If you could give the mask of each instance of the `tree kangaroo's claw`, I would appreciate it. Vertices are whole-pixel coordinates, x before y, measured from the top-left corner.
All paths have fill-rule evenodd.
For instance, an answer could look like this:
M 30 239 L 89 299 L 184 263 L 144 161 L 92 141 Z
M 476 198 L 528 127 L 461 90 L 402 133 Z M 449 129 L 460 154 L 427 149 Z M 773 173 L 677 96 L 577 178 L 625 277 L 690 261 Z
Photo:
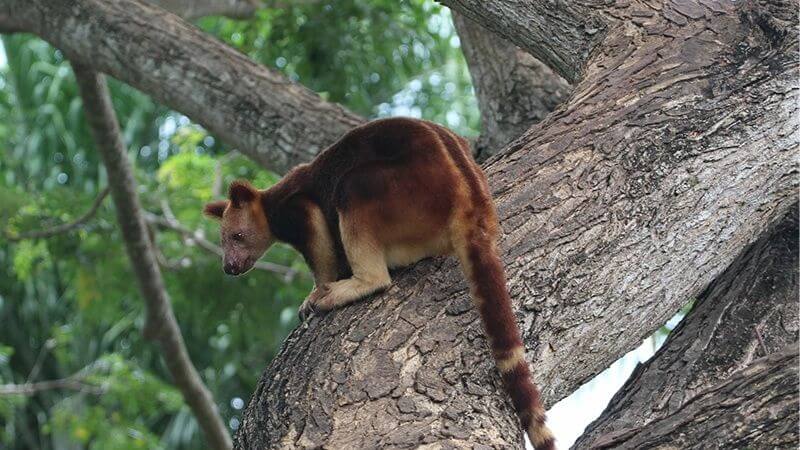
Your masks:
M 298 311 L 298 316 L 301 322 L 303 322 L 317 312 L 317 309 L 313 303 L 306 300 L 300 307 Z

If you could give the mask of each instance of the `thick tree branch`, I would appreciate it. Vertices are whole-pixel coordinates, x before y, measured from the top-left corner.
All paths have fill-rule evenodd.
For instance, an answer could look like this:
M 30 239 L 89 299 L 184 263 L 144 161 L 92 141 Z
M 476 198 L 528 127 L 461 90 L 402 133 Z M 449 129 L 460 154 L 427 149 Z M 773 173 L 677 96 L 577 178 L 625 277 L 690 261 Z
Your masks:
M 179 16 L 188 21 L 191 21 L 202 17 L 218 15 L 225 16 L 235 19 L 243 19 L 251 17 L 261 6 L 260 0 L 145 0 L 148 2 L 158 6 Z
M 176 385 L 194 414 L 211 448 L 220 450 L 232 447 L 230 437 L 211 394 L 200 378 L 190 359 L 172 309 L 156 259 L 139 202 L 134 175 L 120 134 L 119 127 L 104 77 L 87 67 L 75 62 L 73 66 L 83 101 L 84 110 L 98 150 L 106 167 L 109 184 L 116 208 L 117 216 L 130 260 L 146 307 L 145 337 L 155 340 L 159 345 L 164 361 L 172 376 Z
M 309 159 L 363 119 L 339 106 L 322 100 L 317 95 L 273 70 L 259 65 L 176 16 L 152 5 L 136 0 L 6 0 L 0 3 L 0 16 L 13 17 L 23 28 L 40 36 L 63 51 L 73 60 L 88 64 L 149 94 L 162 103 L 185 114 L 231 145 L 266 168 L 281 172 Z
M 793 344 L 796 351 L 800 326 L 797 309 L 798 287 L 798 237 L 797 208 L 793 208 L 789 214 L 772 233 L 767 233 L 742 254 L 708 289 L 654 357 L 638 368 L 616 395 L 602 415 L 588 427 L 574 448 L 595 448 L 607 446 L 622 436 L 641 434 L 654 422 L 679 413 L 687 405 L 736 373 L 751 365 L 755 359 L 777 352 Z M 738 424 L 736 434 L 739 439 L 765 426 L 755 416 L 744 420 L 731 417 Z M 696 442 L 724 442 L 730 430 L 708 428 L 705 440 Z M 767 428 L 778 425 L 776 418 L 771 418 Z M 763 448 L 768 446 L 749 442 L 750 447 Z M 796 430 L 796 420 L 787 425 Z M 732 409 L 732 413 L 739 415 L 739 411 Z
M 796 202 L 798 131 L 797 43 L 793 35 L 798 13 L 795 3 L 700 3 L 700 15 L 683 2 L 666 1 L 660 10 L 638 4 L 641 18 L 609 29 L 568 102 L 533 127 L 486 167 L 504 231 L 501 246 L 530 359 L 547 405 L 559 400 L 641 342 L 729 267 L 744 246 L 752 242 Z M 426 261 L 395 275 L 393 286 L 381 295 L 309 321 L 294 331 L 263 375 L 236 436 L 237 448 L 300 448 L 319 445 L 333 448 L 443 446 L 470 448 L 474 446 L 520 447 L 521 434 L 500 386 L 463 278 L 452 259 Z M 691 16 L 675 19 L 676 8 Z M 521 14 L 520 22 L 538 18 Z
M 609 3 L 602 0 L 544 2 L 540 1 L 482 0 L 440 0 L 440 2 L 514 43 L 551 68 L 569 82 L 574 82 L 580 79 L 587 61 L 594 49 L 603 39 L 608 23 L 608 17 L 601 14 L 599 9 Z
M 461 43 L 461 47 L 468 65 L 478 101 L 482 125 L 481 135 L 475 147 L 476 158 L 481 161 L 496 153 L 548 114 L 567 98 L 571 90 L 569 84 L 545 65 L 511 43 L 458 13 L 453 11 L 453 18 Z
M 16 242 L 27 239 L 33 239 L 46 238 L 69 232 L 81 226 L 93 217 L 109 193 L 109 188 L 104 188 L 94 200 L 88 210 L 78 218 L 73 221 L 44 229 L 31 231 L 15 234 L 4 231 L 4 235 L 6 239 L 12 242 Z
M 25 30 L 19 22 L 19 21 L 15 19 L 13 15 L 8 14 L 8 12 L 0 12 L 0 33 L 7 34 L 20 32 L 24 32 Z
M 798 388 L 798 368 L 799 360 L 796 342 L 774 354 L 755 361 L 749 366 L 710 388 L 696 394 L 692 401 L 682 405 L 674 412 L 639 428 L 601 442 L 595 442 L 591 448 L 637 449 L 666 448 L 695 449 L 708 448 L 709 442 L 718 448 L 797 448 L 800 438 L 797 425 L 800 418 L 797 405 L 800 400 Z

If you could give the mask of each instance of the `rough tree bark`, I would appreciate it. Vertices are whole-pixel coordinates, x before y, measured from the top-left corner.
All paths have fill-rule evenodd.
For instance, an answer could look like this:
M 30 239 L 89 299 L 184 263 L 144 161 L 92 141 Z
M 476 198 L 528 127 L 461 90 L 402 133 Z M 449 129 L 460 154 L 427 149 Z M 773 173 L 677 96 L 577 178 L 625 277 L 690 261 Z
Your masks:
M 744 369 L 735 373 L 729 378 L 700 393 L 690 402 L 683 404 L 676 412 L 656 420 L 602 445 L 597 444 L 591 448 L 640 449 L 689 449 L 700 448 L 789 449 L 798 448 L 798 394 L 797 367 L 800 361 L 795 343 L 778 352 L 757 360 Z
M 499 151 L 514 139 L 522 134 L 535 123 L 541 120 L 567 98 L 571 90 L 570 85 L 548 67 L 515 45 L 460 14 L 454 12 L 452 16 L 470 72 L 481 115 L 481 134 L 475 145 L 474 151 L 477 160 L 482 161 Z
M 179 16 L 188 21 L 194 20 L 202 17 L 216 15 L 225 16 L 236 19 L 242 19 L 250 17 L 261 7 L 260 0 L 145 0 L 148 2 L 158 6 Z
M 16 19 L 12 11 L 8 10 L 2 10 L 0 13 L 0 33 L 5 33 L 7 34 L 21 32 L 26 32 L 21 23 Z
M 500 35 L 524 49 L 571 83 L 579 80 L 586 62 L 593 50 L 603 40 L 610 16 L 619 19 L 611 11 L 612 4 L 603 0 L 586 0 L 567 2 L 526 2 L 507 0 L 440 0 L 440 2 Z M 620 9 L 627 8 L 627 4 L 623 3 Z
M 470 3 L 473 16 L 490 28 L 519 36 L 515 42 L 538 47 L 547 62 L 569 79 L 585 74 L 569 100 L 486 165 L 504 229 L 501 245 L 533 366 L 548 405 L 565 396 L 655 331 L 689 299 L 696 297 L 734 261 L 740 250 L 786 213 L 795 198 L 797 167 L 793 156 L 798 147 L 796 3 L 747 1 L 733 3 L 668 1 L 662 3 L 620 2 L 587 12 L 582 4 L 527 2 L 447 2 L 455 7 Z M 234 441 L 237 448 L 297 448 L 322 445 L 333 448 L 413 447 L 429 443 L 432 447 L 521 446 L 521 434 L 499 386 L 464 284 L 453 260 L 435 259 L 396 274 L 393 288 L 375 298 L 309 321 L 294 331 L 263 375 Z
M 156 259 L 136 191 L 136 184 L 104 77 L 88 66 L 73 64 L 75 74 L 83 101 L 83 105 L 96 146 L 106 168 L 112 197 L 128 255 L 146 306 L 146 319 L 143 332 L 145 337 L 155 341 L 159 346 L 164 361 L 184 399 L 192 411 L 211 448 L 218 450 L 230 449 L 232 445 L 231 438 L 210 392 L 203 383 L 191 361 L 173 311 Z
M 137 0 L 1 0 L 0 5 L 0 30 L 25 30 L 35 33 L 63 51 L 72 60 L 85 63 L 147 93 L 164 104 L 187 115 L 217 136 L 266 168 L 281 172 L 309 159 L 363 119 L 335 104 L 323 101 L 319 96 L 275 71 L 256 63 L 176 16 L 157 7 Z
M 797 307 L 798 290 L 798 235 L 797 207 L 771 233 L 767 233 L 740 255 L 721 277 L 715 280 L 653 358 L 637 368 L 600 417 L 590 425 L 573 448 L 633 447 L 644 435 L 660 428 L 663 424 L 687 421 L 686 412 L 697 413 L 689 404 L 696 401 L 705 402 L 743 381 L 750 384 L 752 373 L 734 383 L 728 380 L 754 364 L 754 360 L 790 348 L 796 356 L 800 324 Z M 715 419 L 696 424 L 696 430 L 705 438 L 694 441 L 688 440 L 684 429 L 680 435 L 657 432 L 659 443 L 669 442 L 681 449 L 713 441 L 724 447 L 747 448 L 771 448 L 792 443 L 794 449 L 800 444 L 797 433 L 798 369 L 796 361 L 784 376 L 793 376 L 796 382 L 774 384 L 774 390 L 761 393 L 756 410 L 769 410 L 772 417 L 767 422 L 756 416 L 747 416 L 751 411 L 730 399 L 725 399 L 726 407 L 712 411 Z M 777 399 L 782 406 L 777 408 L 770 403 Z M 738 396 L 743 400 L 752 401 L 746 396 Z

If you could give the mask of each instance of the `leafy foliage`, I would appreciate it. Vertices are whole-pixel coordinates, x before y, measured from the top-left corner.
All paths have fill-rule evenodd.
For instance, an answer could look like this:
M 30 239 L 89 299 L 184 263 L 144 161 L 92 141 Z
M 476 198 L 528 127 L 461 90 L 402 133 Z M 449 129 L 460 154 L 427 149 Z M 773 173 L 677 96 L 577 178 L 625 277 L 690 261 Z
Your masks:
M 105 449 L 120 450 L 133 448 L 152 449 L 162 448 L 159 437 L 150 431 L 152 424 L 160 419 L 164 413 L 176 413 L 181 407 L 183 402 L 179 392 L 150 373 L 141 369 L 117 354 L 109 354 L 101 357 L 81 374 L 88 386 L 94 386 L 93 391 L 64 398 L 53 407 L 51 419 L 46 429 L 59 441 L 63 437 L 82 444 L 91 449 Z
M 466 135 L 476 135 L 479 117 L 468 72 L 448 10 L 429 0 L 407 0 L 402 2 L 387 0 L 350 0 L 338 2 L 287 2 L 284 8 L 260 10 L 257 20 L 244 21 L 210 18 L 200 21 L 201 26 L 257 61 L 282 71 L 288 76 L 317 92 L 328 100 L 343 104 L 352 110 L 366 116 L 406 115 L 425 118 L 444 124 Z
M 1 237 L 69 222 L 84 213 L 107 181 L 86 125 L 72 71 L 60 52 L 30 35 L 2 36 L 8 64 L 0 66 L 0 321 L 0 384 L 76 378 L 87 386 L 79 390 L 43 390 L 31 396 L 0 396 L 0 447 L 12 449 L 73 449 L 198 448 L 203 446 L 197 424 L 176 390 L 156 349 L 142 338 L 143 306 L 116 226 L 112 201 L 108 198 L 89 222 L 70 232 L 47 239 L 13 242 Z M 467 73 L 448 12 L 430 0 L 413 0 L 405 2 L 351 0 L 303 2 L 263 9 L 252 20 L 202 19 L 198 25 L 262 63 L 274 67 L 329 99 L 369 117 L 400 114 L 419 116 L 444 123 L 467 135 L 475 135 L 478 116 Z M 165 281 L 191 355 L 232 430 L 263 369 L 289 331 L 296 325 L 296 308 L 313 285 L 301 257 L 285 246 L 273 246 L 264 259 L 300 270 L 292 280 L 260 270 L 235 280 L 223 276 L 218 258 L 172 230 L 154 228 L 154 240 L 168 266 L 163 268 Z M 213 190 L 242 177 L 267 187 L 279 178 L 234 152 L 184 116 L 160 106 L 141 93 L 111 79 L 112 96 L 136 172 L 144 209 L 156 214 L 172 214 L 182 224 L 216 242 L 217 227 L 200 216 L 202 204 L 222 194 Z

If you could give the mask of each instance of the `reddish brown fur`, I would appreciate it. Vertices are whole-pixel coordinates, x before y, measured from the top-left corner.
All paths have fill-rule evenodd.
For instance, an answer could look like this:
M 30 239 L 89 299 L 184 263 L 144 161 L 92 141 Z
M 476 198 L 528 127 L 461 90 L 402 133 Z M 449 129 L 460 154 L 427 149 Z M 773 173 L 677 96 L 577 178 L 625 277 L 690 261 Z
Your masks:
M 467 141 L 439 125 L 419 120 L 396 118 L 375 121 L 354 129 L 308 164 L 296 168 L 270 189 L 257 192 L 257 207 L 264 215 L 263 223 L 254 223 L 250 209 L 229 206 L 220 214 L 220 204 L 209 204 L 207 214 L 223 218 L 223 250 L 236 252 L 237 248 L 226 235 L 234 236 L 237 232 L 250 233 L 265 226 L 266 240 L 276 239 L 292 244 L 308 261 L 318 285 L 301 308 L 301 313 L 339 307 L 386 287 L 390 282 L 387 266 L 407 265 L 428 256 L 456 253 L 461 262 L 507 390 L 524 426 L 537 450 L 554 449 L 554 441 L 546 427 L 543 407 L 523 354 L 523 345 L 507 289 L 502 263 L 496 251 L 497 217 L 485 177 L 473 159 Z M 237 184 L 231 188 L 231 204 L 246 202 L 251 192 L 249 185 Z M 254 255 L 260 256 L 265 249 L 254 245 L 251 253 L 238 259 L 249 263 Z M 242 273 L 250 267 L 236 267 L 234 273 Z

